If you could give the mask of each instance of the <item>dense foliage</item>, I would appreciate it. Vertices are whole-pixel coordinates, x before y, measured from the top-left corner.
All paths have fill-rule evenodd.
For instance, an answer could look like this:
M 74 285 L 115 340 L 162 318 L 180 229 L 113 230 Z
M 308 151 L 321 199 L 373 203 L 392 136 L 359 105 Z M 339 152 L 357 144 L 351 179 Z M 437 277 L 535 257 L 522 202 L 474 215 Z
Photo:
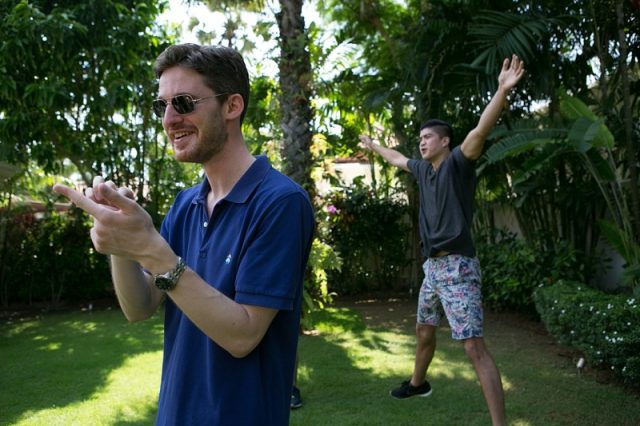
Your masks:
M 580 282 L 560 281 L 551 286 L 541 285 L 534 294 L 536 306 L 541 318 L 549 332 L 562 343 L 581 349 L 588 361 L 594 366 L 609 368 L 627 383 L 636 386 L 640 385 L 640 301 L 628 295 L 606 294 L 599 290 L 587 287 Z
M 485 279 L 485 298 L 495 308 L 531 309 L 530 294 L 536 282 L 567 278 L 591 281 L 590 261 L 603 234 L 625 261 L 625 282 L 640 293 L 640 265 L 638 189 L 639 94 L 638 63 L 640 52 L 638 3 L 619 0 L 533 2 L 516 0 L 448 1 L 351 1 L 323 0 L 315 3 L 327 25 L 310 25 L 308 33 L 300 35 L 297 53 L 309 49 L 313 75 L 305 72 L 289 84 L 290 89 L 299 84 L 313 91 L 313 127 L 330 145 L 320 162 L 354 155 L 359 133 L 370 133 L 409 156 L 416 155 L 415 137 L 420 121 L 434 116 L 453 122 L 458 143 L 474 125 L 492 90 L 502 58 L 515 53 L 525 60 L 528 74 L 510 97 L 511 105 L 493 134 L 486 155 L 480 162 L 477 219 L 485 229 L 497 228 L 495 209 L 512 208 L 523 239 L 508 235 L 477 238 Z M 0 2 L 0 72 L 0 158 L 22 166 L 27 173 L 56 172 L 69 176 L 77 172 L 85 181 L 98 172 L 135 189 L 138 199 L 158 222 L 178 188 L 198 180 L 198 171 L 174 163 L 156 121 L 150 119 L 149 103 L 155 92 L 150 63 L 172 37 L 153 23 L 165 2 L 134 0 L 83 1 L 11 0 Z M 307 289 L 326 301 L 332 290 L 344 293 L 418 285 L 419 279 L 404 270 L 421 262 L 416 252 L 415 187 L 389 173 L 380 177 L 401 184 L 393 193 L 357 186 L 337 190 L 328 203 L 318 203 L 318 218 L 332 205 L 328 232 L 321 235 L 313 275 L 321 285 Z M 292 160 L 301 172 L 309 173 L 308 153 L 293 149 L 288 159 L 282 159 L 280 87 L 270 78 L 256 75 L 251 106 L 244 129 L 253 153 L 267 152 L 278 167 Z M 205 2 L 232 7 L 235 18 L 246 5 L 265 12 L 262 2 Z M 15 180 L 3 194 L 3 206 L 11 193 L 33 196 L 34 190 Z M 224 31 L 224 42 L 233 45 L 241 19 L 234 19 Z M 337 266 L 342 257 L 342 269 L 328 272 L 329 265 Z M 53 299 L 64 292 L 47 292 L 46 299 Z M 263 34 L 270 33 L 261 22 L 256 27 Z M 2 267 L 14 267 L 3 257 Z
M 414 283 L 407 282 L 406 269 L 407 265 L 417 260 L 412 259 L 408 242 L 410 237 L 409 210 L 405 201 L 391 197 L 387 198 L 377 197 L 372 189 L 357 180 L 353 186 L 340 188 L 330 195 L 325 207 L 328 217 L 328 241 L 341 257 L 342 263 L 340 270 L 329 271 L 329 289 L 340 294 L 355 294 L 368 291 L 397 289 L 405 289 Z
M 60 305 L 63 301 L 68 302 L 94 300 L 113 296 L 106 257 L 94 251 L 88 236 L 91 223 L 82 211 L 74 208 L 63 215 L 50 210 L 41 217 L 37 216 L 29 209 L 18 209 L 2 213 L 11 217 L 1 217 L 12 225 L 7 228 L 2 248 L 2 276 L 0 282 L 0 303 L 6 307 L 10 302 L 14 304 L 30 304 L 43 301 L 54 307 Z
M 581 269 L 582 264 L 577 253 L 566 241 L 554 239 L 548 236 L 541 235 L 534 241 L 526 242 L 511 232 L 504 230 L 488 230 L 489 235 L 476 235 L 477 254 L 482 267 L 482 289 L 484 305 L 497 310 L 509 310 L 534 314 L 533 291 L 542 283 L 550 284 L 562 279 L 580 280 L 584 278 L 584 273 Z
M 637 124 L 640 111 L 639 93 L 640 25 L 637 2 L 603 0 L 544 2 L 493 0 L 475 2 L 437 1 L 409 1 L 404 4 L 392 1 L 352 2 L 321 0 L 319 9 L 330 18 L 337 46 L 348 52 L 329 75 L 336 77 L 320 86 L 331 100 L 321 111 L 327 118 L 326 129 L 339 127 L 344 137 L 331 139 L 337 149 L 348 154 L 354 151 L 358 132 L 374 133 L 383 142 L 408 155 L 416 155 L 415 136 L 420 123 L 433 116 L 452 122 L 457 143 L 474 127 L 494 88 L 502 59 L 514 53 L 525 60 L 527 75 L 510 97 L 510 105 L 488 143 L 498 147 L 480 161 L 480 214 L 487 219 L 486 227 L 500 226 L 493 219 L 496 209 L 507 207 L 515 211 L 515 219 L 525 241 L 533 243 L 538 233 L 551 233 L 585 254 L 584 262 L 594 253 L 603 234 L 625 258 L 627 271 L 638 271 L 640 227 L 638 160 L 640 129 Z M 640 289 L 637 273 L 626 274 L 630 286 Z M 601 218 L 613 222 L 613 228 L 599 225 Z M 324 55 L 334 54 L 333 46 L 322 51 Z
M 0 67 L 3 77 L 0 87 L 0 134 L 2 159 L 19 164 L 35 162 L 49 172 L 61 171 L 61 160 L 68 159 L 86 181 L 99 173 L 108 174 L 120 183 L 130 183 L 141 174 L 139 162 L 146 159 L 146 152 L 155 142 L 159 124 L 151 118 L 151 103 L 155 89 L 153 74 L 150 64 L 171 40 L 164 34 L 154 34 L 154 21 L 160 10 L 160 3 L 136 0 L 85 1 L 10 0 L 0 3 Z

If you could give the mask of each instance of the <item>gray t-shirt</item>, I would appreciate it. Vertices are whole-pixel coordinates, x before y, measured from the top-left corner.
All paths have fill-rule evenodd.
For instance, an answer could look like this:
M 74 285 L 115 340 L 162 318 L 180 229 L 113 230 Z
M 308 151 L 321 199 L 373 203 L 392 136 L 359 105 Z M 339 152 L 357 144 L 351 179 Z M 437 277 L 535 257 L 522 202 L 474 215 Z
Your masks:
M 470 232 L 473 213 L 473 204 L 476 185 L 475 162 L 466 158 L 457 146 L 435 172 L 430 162 L 423 160 L 410 159 L 406 164 L 418 182 L 420 199 L 419 229 L 422 242 L 422 252 L 425 257 L 431 257 L 440 251 L 445 251 L 470 257 L 475 257 L 475 249 Z

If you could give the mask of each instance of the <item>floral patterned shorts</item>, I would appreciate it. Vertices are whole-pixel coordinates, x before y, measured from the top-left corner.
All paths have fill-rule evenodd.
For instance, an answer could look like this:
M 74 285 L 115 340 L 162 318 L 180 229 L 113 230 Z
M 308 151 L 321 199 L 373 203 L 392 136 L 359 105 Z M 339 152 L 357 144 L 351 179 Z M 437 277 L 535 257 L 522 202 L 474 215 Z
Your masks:
M 459 255 L 449 255 L 441 257 L 427 259 L 423 266 L 425 277 L 420 290 L 417 313 L 417 322 L 421 324 L 439 326 L 442 318 L 442 307 L 449 322 L 453 339 L 460 340 L 476 337 L 483 337 L 483 316 L 481 292 L 481 271 L 478 259 Z

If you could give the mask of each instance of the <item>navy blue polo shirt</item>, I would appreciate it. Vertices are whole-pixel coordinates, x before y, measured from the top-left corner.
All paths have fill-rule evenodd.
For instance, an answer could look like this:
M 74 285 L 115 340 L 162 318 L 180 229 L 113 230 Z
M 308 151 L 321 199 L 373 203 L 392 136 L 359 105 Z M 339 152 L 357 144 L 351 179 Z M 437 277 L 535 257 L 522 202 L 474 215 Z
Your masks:
M 178 255 L 210 285 L 238 303 L 278 309 L 277 314 L 261 342 L 248 356 L 239 359 L 232 356 L 198 329 L 168 297 L 165 303 L 165 334 L 162 375 L 157 425 L 287 425 L 299 326 L 303 279 L 314 232 L 313 211 L 306 192 L 291 180 L 271 167 L 266 157 L 259 156 L 226 197 L 215 206 L 211 218 L 207 215 L 206 200 L 210 187 L 206 178 L 201 184 L 180 192 L 162 224 L 161 233 Z

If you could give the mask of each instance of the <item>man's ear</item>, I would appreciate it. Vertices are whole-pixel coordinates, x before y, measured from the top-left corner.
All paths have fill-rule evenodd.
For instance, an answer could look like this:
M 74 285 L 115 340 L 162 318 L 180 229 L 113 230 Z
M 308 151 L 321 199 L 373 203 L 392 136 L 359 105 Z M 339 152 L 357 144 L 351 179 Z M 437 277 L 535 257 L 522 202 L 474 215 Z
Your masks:
M 445 146 L 449 147 L 450 143 L 450 138 L 447 136 L 446 136 L 442 138 L 442 145 Z
M 240 117 L 244 109 L 244 100 L 240 94 L 235 93 L 230 95 L 226 100 L 224 110 L 225 118 L 231 120 L 235 119 Z

